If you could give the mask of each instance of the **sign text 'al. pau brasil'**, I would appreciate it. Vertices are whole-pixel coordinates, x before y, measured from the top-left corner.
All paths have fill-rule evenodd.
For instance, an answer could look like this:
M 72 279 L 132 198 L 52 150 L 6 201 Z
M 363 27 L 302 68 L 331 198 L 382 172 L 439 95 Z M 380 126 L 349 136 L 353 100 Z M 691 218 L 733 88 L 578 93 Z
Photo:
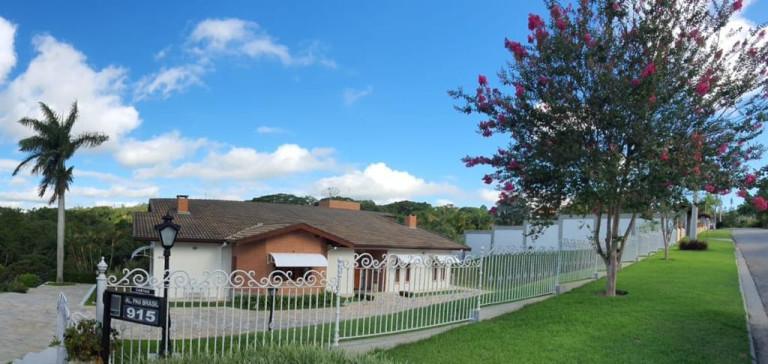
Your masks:
M 128 292 L 110 292 L 110 297 L 109 314 L 111 318 L 124 320 L 152 326 L 162 326 L 164 317 L 164 312 L 165 306 L 162 298 L 151 295 Z

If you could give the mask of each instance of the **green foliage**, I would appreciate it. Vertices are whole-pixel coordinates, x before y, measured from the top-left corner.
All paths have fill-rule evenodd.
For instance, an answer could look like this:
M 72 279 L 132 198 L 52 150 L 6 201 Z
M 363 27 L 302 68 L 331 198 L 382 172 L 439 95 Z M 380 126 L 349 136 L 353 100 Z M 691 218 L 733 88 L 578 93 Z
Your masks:
M 598 297 L 595 292 L 604 289 L 604 278 L 567 293 L 490 320 L 460 327 L 418 342 L 399 346 L 384 353 L 387 357 L 397 362 L 424 363 L 558 363 L 563 362 L 608 363 L 642 362 L 647 363 L 749 363 L 749 340 L 744 319 L 745 313 L 741 297 L 733 243 L 711 240 L 708 253 L 671 250 L 671 260 L 664 261 L 663 252 L 623 269 L 618 288 L 630 292 L 626 297 Z
M 684 239 L 679 242 L 678 246 L 680 250 L 707 250 L 708 246 L 707 242 L 703 240 L 692 240 Z
M 14 280 L 7 284 L 8 285 L 4 288 L 9 292 L 24 293 L 27 293 L 29 287 L 20 281 L 18 280 Z
M 131 251 L 144 244 L 132 241 L 131 226 L 133 211 L 146 211 L 146 205 L 116 208 L 106 207 L 78 208 L 67 210 L 66 215 L 67 222 L 66 233 L 68 243 L 65 249 L 65 263 L 64 270 L 66 280 L 72 282 L 95 283 L 95 267 L 103 255 L 112 269 L 120 269 L 130 263 L 148 265 L 146 259 L 129 262 Z M 0 262 L 4 262 L 4 268 L 0 270 L 0 282 L 9 282 L 21 274 L 28 273 L 37 275 L 42 282 L 55 280 L 56 233 L 56 209 L 46 208 L 23 211 L 19 209 L 0 207 Z
M 39 277 L 37 275 L 30 273 L 26 273 L 24 274 L 20 274 L 17 278 L 17 280 L 29 288 L 34 288 L 41 284 Z
M 100 360 L 101 347 L 102 327 L 100 323 L 94 319 L 85 319 L 80 321 L 75 325 L 67 328 L 64 333 L 64 342 L 67 353 L 69 359 L 87 362 Z M 118 339 L 118 331 L 112 328 L 111 335 L 110 351 L 114 351 L 119 348 L 120 342 Z
M 330 350 L 324 347 L 302 346 L 257 346 L 247 351 L 228 354 L 223 357 L 216 355 L 203 355 L 182 359 L 165 359 L 162 363 L 175 364 L 219 363 L 224 364 L 270 364 L 274 363 L 315 364 L 389 364 L 393 362 L 383 357 L 382 353 L 368 354 L 350 354 L 342 350 L 336 349 Z M 155 361 L 145 361 L 141 363 L 155 363 Z

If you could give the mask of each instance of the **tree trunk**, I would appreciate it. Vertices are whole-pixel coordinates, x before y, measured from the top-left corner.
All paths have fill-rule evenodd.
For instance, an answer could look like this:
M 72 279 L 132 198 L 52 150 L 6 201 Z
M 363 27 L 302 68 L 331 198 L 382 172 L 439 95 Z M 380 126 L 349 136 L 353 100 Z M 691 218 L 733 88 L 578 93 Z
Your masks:
M 697 236 L 698 211 L 697 202 L 698 204 L 698 191 L 693 191 L 693 200 L 691 214 L 690 225 L 689 236 L 691 241 L 696 240 Z
M 60 193 L 58 199 L 58 209 L 57 232 L 57 256 L 56 279 L 57 283 L 62 283 L 64 280 L 64 244 L 65 210 L 65 201 L 64 194 Z
M 605 296 L 616 296 L 616 286 L 618 271 L 618 266 L 615 251 L 613 252 L 609 252 L 609 255 L 605 262 L 606 264 L 606 283 Z
M 667 227 L 669 222 L 668 220 L 662 212 L 661 217 L 661 228 L 663 237 L 665 257 L 665 260 L 669 260 L 669 247 L 670 243 L 669 240 L 671 237 L 669 233 L 671 233 L 671 229 Z

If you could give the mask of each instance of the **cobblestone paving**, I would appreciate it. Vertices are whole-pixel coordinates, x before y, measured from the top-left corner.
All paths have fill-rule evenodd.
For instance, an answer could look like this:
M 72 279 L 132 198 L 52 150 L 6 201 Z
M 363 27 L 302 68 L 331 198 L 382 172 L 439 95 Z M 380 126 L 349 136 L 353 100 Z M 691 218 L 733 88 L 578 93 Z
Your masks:
M 69 286 L 48 286 L 44 285 L 30 290 L 27 294 L 11 293 L 0 293 L 0 364 L 22 357 L 29 352 L 38 352 L 48 347 L 55 334 L 57 322 L 57 304 L 59 292 L 64 292 L 68 300 L 70 311 L 87 313 L 92 317 L 95 311 L 93 306 L 80 307 L 79 303 L 92 285 L 84 284 Z

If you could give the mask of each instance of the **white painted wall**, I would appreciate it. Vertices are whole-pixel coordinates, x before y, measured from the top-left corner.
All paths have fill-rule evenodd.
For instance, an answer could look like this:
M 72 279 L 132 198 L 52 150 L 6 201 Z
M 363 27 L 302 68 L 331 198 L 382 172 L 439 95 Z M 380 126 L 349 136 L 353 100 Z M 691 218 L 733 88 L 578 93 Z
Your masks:
M 512 247 L 517 248 L 522 248 L 524 244 L 523 227 L 519 226 L 493 226 L 493 248 L 498 249 L 508 248 Z M 490 251 L 486 249 L 486 254 Z
M 329 247 L 327 255 L 328 264 L 327 271 L 327 278 L 328 282 L 338 277 L 338 261 L 340 258 L 348 263 L 350 267 L 355 263 L 353 261 L 355 253 L 354 249 L 340 247 L 335 249 Z M 354 274 L 353 269 L 348 269 L 342 272 L 342 278 L 339 287 L 340 294 L 346 296 L 354 293 Z M 332 288 L 328 285 L 325 287 L 330 290 Z
M 470 252 L 465 253 L 477 256 L 483 250 L 487 252 L 491 249 L 492 231 L 488 230 L 484 230 L 480 231 L 474 230 L 476 231 L 464 231 L 465 244 L 471 248 Z M 463 257 L 465 254 L 457 255 L 458 256 Z
M 222 269 L 229 273 L 231 262 L 231 249 L 221 249 L 222 244 L 214 243 L 193 243 L 177 242 L 172 249 L 169 264 L 172 276 L 174 271 L 184 271 L 188 274 L 190 278 L 198 282 L 202 281 L 205 277 L 205 272 Z M 161 281 L 163 277 L 164 265 L 163 249 L 159 243 L 155 243 L 155 247 L 153 250 L 153 268 L 152 275 Z M 158 288 L 157 295 L 162 296 L 162 290 Z M 221 265 L 223 261 L 227 261 L 226 266 Z
M 387 292 L 398 292 L 402 291 L 415 292 L 425 292 L 443 290 L 450 287 L 451 271 L 450 267 L 446 266 L 445 278 L 442 277 L 442 273 L 438 270 L 437 279 L 434 279 L 434 268 L 430 266 L 425 266 L 416 264 L 408 268 L 402 268 L 400 272 L 400 281 L 395 283 L 395 268 L 387 268 L 386 289 Z M 445 250 L 424 250 L 402 249 L 392 249 L 388 251 L 388 255 L 399 254 L 420 256 L 425 262 L 428 261 L 430 255 L 451 255 L 451 251 Z M 410 280 L 406 281 L 406 269 L 410 269 Z

